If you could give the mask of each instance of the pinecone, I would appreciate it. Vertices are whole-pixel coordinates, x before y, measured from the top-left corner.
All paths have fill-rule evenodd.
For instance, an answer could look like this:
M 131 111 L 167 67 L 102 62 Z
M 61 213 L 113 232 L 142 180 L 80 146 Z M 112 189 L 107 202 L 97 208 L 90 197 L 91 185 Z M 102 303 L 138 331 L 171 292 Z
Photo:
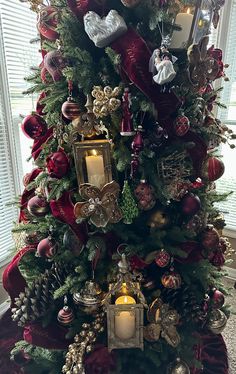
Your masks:
M 25 291 L 20 293 L 18 298 L 15 298 L 15 303 L 17 307 L 12 309 L 12 317 L 13 321 L 17 322 L 19 326 L 24 326 L 27 322 L 31 322 L 47 314 L 49 310 L 53 308 L 53 294 L 56 289 L 60 287 L 68 273 L 68 269 L 61 267 L 57 264 L 54 264 L 50 269 L 45 271 L 41 276 L 32 282 L 29 286 L 25 288 Z
M 162 300 L 166 303 L 170 304 L 180 314 L 182 321 L 200 324 L 206 320 L 207 314 L 204 310 L 203 306 L 197 300 L 193 292 L 187 285 L 183 285 L 180 289 L 164 289 L 162 292 Z

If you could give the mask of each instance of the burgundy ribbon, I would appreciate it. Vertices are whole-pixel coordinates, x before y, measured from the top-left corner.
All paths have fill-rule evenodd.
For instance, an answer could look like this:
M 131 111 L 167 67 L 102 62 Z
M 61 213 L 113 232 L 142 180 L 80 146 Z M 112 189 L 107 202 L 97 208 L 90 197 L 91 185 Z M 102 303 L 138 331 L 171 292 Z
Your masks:
M 31 154 L 32 154 L 33 159 L 36 160 L 41 152 L 42 150 L 42 145 L 48 141 L 48 140 L 52 138 L 53 131 L 53 127 L 52 127 L 48 129 L 46 134 L 42 137 L 39 139 L 34 141 Z
M 76 218 L 74 214 L 74 205 L 71 200 L 71 193 L 69 192 L 64 192 L 60 199 L 50 201 L 50 206 L 52 214 L 55 218 L 69 225 L 74 232 L 82 243 L 85 244 L 87 240 L 87 227 L 85 223 L 77 224 L 76 222 Z
M 19 219 L 18 217 L 19 222 L 28 222 L 28 218 L 26 213 L 25 212 L 29 199 L 34 196 L 34 189 L 28 190 L 25 188 L 21 196 L 20 203 L 20 208 Z M 33 170 L 32 171 L 32 172 L 26 175 L 27 179 L 27 184 L 32 182 L 39 174 L 42 170 L 43 169 L 37 168 Z

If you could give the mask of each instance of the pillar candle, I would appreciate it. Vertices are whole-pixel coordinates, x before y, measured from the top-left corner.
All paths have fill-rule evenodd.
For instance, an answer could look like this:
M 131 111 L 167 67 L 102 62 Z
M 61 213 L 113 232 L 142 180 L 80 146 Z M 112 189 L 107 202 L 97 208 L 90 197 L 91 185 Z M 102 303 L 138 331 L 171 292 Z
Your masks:
M 91 184 L 97 186 L 95 187 L 101 188 L 105 183 L 106 182 L 105 177 L 105 173 L 103 157 L 102 155 L 92 155 L 90 156 L 86 156 L 86 165 L 88 178 L 88 182 Z
M 115 333 L 117 337 L 123 340 L 125 340 L 129 339 L 133 337 L 135 333 L 136 324 L 135 323 L 135 311 L 129 310 L 126 311 L 120 311 L 115 317 Z M 136 303 L 135 299 L 130 296 L 121 296 L 116 300 L 115 304 L 118 305 L 136 304 Z
M 188 13 L 178 13 L 176 17 L 175 23 L 180 26 L 181 26 L 182 30 L 174 30 L 172 37 L 170 48 L 185 48 L 189 39 L 194 16 L 192 14 Z

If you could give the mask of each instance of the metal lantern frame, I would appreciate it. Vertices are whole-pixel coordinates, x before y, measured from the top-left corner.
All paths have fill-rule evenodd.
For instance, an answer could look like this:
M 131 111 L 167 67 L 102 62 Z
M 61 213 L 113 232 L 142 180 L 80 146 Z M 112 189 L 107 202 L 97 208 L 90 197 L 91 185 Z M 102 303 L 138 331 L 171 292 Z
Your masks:
M 213 15 L 213 7 L 212 0 L 197 0 L 195 5 L 189 5 L 189 8 L 194 8 L 193 20 L 189 34 L 188 41 L 187 39 L 186 44 L 181 47 L 175 48 L 174 46 L 169 48 L 174 51 L 174 50 L 179 51 L 186 49 L 192 44 L 197 44 L 203 36 L 208 35 L 209 33 Z M 204 12 L 205 14 L 205 20 L 207 19 L 208 20 L 207 24 L 208 26 L 201 29 L 199 27 L 199 22 L 203 21 L 204 23 Z
M 74 142 L 73 148 L 75 159 L 75 163 L 78 182 L 78 185 L 85 183 L 89 183 L 88 178 L 88 173 L 86 163 L 86 157 L 94 151 L 96 151 L 98 155 L 102 155 L 104 167 L 104 171 L 105 181 L 104 185 L 112 181 L 113 180 L 112 173 L 111 145 L 111 141 L 107 139 L 102 139 L 100 140 L 86 140 L 79 142 Z
M 108 346 L 108 350 L 119 349 L 138 348 L 142 350 L 144 349 L 143 336 L 144 314 L 144 308 L 147 307 L 145 300 L 145 298 L 140 289 L 140 285 L 135 276 L 129 271 L 129 267 L 125 255 L 122 253 L 122 258 L 118 265 L 119 269 L 116 283 L 111 284 L 108 292 L 104 300 L 104 305 L 107 315 Z M 122 312 L 128 312 L 130 316 L 134 316 L 135 326 L 133 336 L 128 339 L 123 339 L 117 336 L 116 332 L 116 317 L 120 316 Z M 132 296 L 136 297 L 137 303 L 135 304 L 114 304 L 114 299 L 121 294 L 121 291 L 125 284 L 128 296 L 132 295 Z

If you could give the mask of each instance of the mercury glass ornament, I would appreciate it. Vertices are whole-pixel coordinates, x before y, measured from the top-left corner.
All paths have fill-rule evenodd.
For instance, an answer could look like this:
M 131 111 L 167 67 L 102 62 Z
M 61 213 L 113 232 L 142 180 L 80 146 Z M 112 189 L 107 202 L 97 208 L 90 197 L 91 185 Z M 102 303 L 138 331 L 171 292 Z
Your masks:
M 186 362 L 179 358 L 177 358 L 174 362 L 169 365 L 167 370 L 167 374 L 190 374 L 190 370 Z
M 207 325 L 210 330 L 215 334 L 221 334 L 225 327 L 227 323 L 227 318 L 225 314 L 220 310 L 216 309 L 218 310 L 213 310 L 210 316 L 210 318 Z
M 95 314 L 101 305 L 103 298 L 103 293 L 98 284 L 93 281 L 94 280 L 90 280 L 85 283 L 84 289 L 83 287 L 80 291 L 81 292 L 76 293 L 73 295 L 73 299 L 74 303 L 78 306 L 80 310 L 84 311 L 87 314 Z

